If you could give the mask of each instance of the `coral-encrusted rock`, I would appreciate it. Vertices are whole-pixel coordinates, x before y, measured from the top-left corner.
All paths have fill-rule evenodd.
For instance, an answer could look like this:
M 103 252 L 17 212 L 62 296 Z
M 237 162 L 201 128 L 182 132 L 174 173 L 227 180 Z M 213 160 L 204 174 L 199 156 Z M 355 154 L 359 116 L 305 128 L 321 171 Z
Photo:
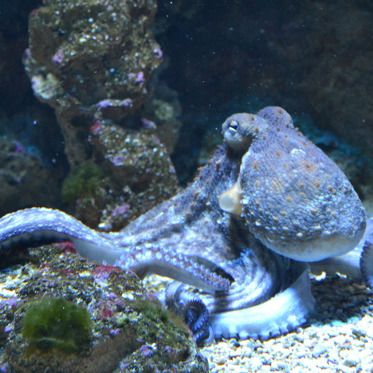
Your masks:
M 59 180 L 58 170 L 53 169 L 45 164 L 42 154 L 35 148 L 29 148 L 17 141 L 13 141 L 9 138 L 5 137 L 0 137 L 0 183 L 1 187 L 0 200 L 0 216 L 16 209 L 27 207 L 31 205 L 45 204 L 48 206 L 55 206 L 60 199 L 59 190 Z
M 39 99 L 55 108 L 57 117 L 62 129 L 66 144 L 66 152 L 70 165 L 74 166 L 89 156 L 89 148 L 87 143 L 88 131 L 93 116 L 109 118 L 118 122 L 138 110 L 145 100 L 147 93 L 146 87 L 154 70 L 160 65 L 162 54 L 159 46 L 154 40 L 150 27 L 156 11 L 156 1 L 150 0 L 131 1 L 125 0 L 91 0 L 87 1 L 77 0 L 44 0 L 44 6 L 31 13 L 29 25 L 30 37 L 30 45 L 26 53 L 24 61 L 35 94 Z
M 169 154 L 172 154 L 174 150 L 179 137 L 179 133 L 182 123 L 180 119 L 182 111 L 177 92 L 169 87 L 162 81 L 158 79 L 159 72 L 157 76 L 152 80 L 150 88 L 150 95 L 149 100 L 145 102 L 143 117 L 140 119 L 144 128 L 154 129 L 156 135 L 165 146 Z
M 152 133 L 152 130 L 145 130 L 137 131 L 125 129 L 114 125 L 105 125 L 100 122 L 91 128 L 90 142 L 93 147 L 93 158 L 98 169 L 102 171 L 102 177 L 95 179 L 95 174 L 91 171 L 93 185 L 88 185 L 83 188 L 75 204 L 75 216 L 91 227 L 98 227 L 105 231 L 118 231 L 136 218 L 157 205 L 173 196 L 178 191 L 178 184 L 175 171 L 165 147 Z M 81 168 L 84 174 L 84 168 L 89 167 L 83 164 Z M 73 183 L 69 182 L 69 188 L 74 188 Z M 75 180 L 79 187 L 81 180 Z
M 131 364 L 131 371 L 142 372 L 146 371 L 142 366 L 151 366 L 162 371 L 175 366 L 178 373 L 185 366 L 195 367 L 190 372 L 208 372 L 207 362 L 196 353 L 196 347 L 189 332 L 180 320 L 161 309 L 159 302 L 147 294 L 137 277 L 116 267 L 94 264 L 78 256 L 67 243 L 29 250 L 29 263 L 0 276 L 3 290 L 0 314 L 0 329 L 7 337 L 0 342 L 7 352 L 1 364 L 8 364 L 11 372 L 43 372 L 48 371 L 100 373 L 125 372 L 127 364 Z M 30 342 L 22 337 L 22 328 L 23 316 L 31 304 L 44 296 L 61 297 L 67 300 L 86 307 L 90 313 L 92 325 L 92 344 L 75 352 L 60 351 L 57 342 L 52 349 L 46 349 L 41 340 L 37 348 L 29 349 Z M 9 259 L 15 260 L 16 251 L 3 252 L 2 265 Z M 54 338 L 52 329 L 50 339 Z M 48 333 L 44 339 L 48 341 Z
M 165 148 L 154 135 L 147 131 L 136 132 L 115 126 L 102 126 L 93 133 L 90 140 L 94 148 L 94 157 L 99 163 L 101 157 L 105 158 L 101 165 L 110 175 L 111 188 L 110 199 L 116 201 L 114 210 L 112 204 L 106 203 L 106 222 L 112 221 L 109 225 L 116 225 L 118 206 L 123 205 L 123 198 L 128 206 L 126 214 L 125 224 L 118 224 L 122 227 L 135 218 L 143 214 L 160 203 L 172 197 L 177 191 L 177 182 L 176 173 Z M 101 228 L 106 228 L 104 220 Z

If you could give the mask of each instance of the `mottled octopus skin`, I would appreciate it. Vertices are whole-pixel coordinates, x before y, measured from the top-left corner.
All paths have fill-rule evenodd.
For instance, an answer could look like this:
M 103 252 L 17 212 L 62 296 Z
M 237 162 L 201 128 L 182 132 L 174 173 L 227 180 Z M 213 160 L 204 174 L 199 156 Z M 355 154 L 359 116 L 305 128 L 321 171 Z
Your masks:
M 232 141 L 229 137 L 195 179 L 184 191 L 145 214 L 118 233 L 102 233 L 94 231 L 72 217 L 58 210 L 36 208 L 23 210 L 7 215 L 0 220 L 0 245 L 5 248 L 21 239 L 29 240 L 42 236 L 49 236 L 53 239 L 67 239 L 72 241 L 81 255 L 91 260 L 102 261 L 132 270 L 142 277 L 150 273 L 158 273 L 202 289 L 198 295 L 209 311 L 209 320 L 214 337 L 267 338 L 292 330 L 307 320 L 314 310 L 314 299 L 311 293 L 307 264 L 295 261 L 278 254 L 266 247 L 259 231 L 255 231 L 248 219 L 225 212 L 219 206 L 219 197 L 239 182 L 243 197 L 248 199 L 246 183 L 252 183 L 246 175 L 255 165 L 246 156 L 252 149 L 255 139 L 250 139 L 246 133 L 239 135 L 238 141 Z M 260 112 L 260 121 L 269 127 L 270 121 L 277 123 L 283 119 L 277 108 L 267 108 Z M 265 110 L 272 111 L 272 118 L 265 119 Z M 296 243 L 301 245 L 302 241 L 297 236 Z M 291 247 L 292 243 L 290 235 L 287 239 Z M 322 235 L 317 241 L 322 245 Z M 223 134 L 227 130 L 223 124 Z M 244 212 L 246 204 L 242 201 Z
M 265 245 L 280 254 L 296 260 L 310 262 L 317 261 L 330 257 L 344 254 L 352 250 L 360 241 L 364 233 L 366 222 L 364 207 L 348 179 L 335 163 L 295 128 L 290 115 L 280 107 L 266 107 L 254 115 L 243 113 L 230 116 L 223 125 L 223 134 L 230 146 L 237 147 L 238 140 L 242 138 L 240 147 L 248 149 L 243 156 L 238 185 L 240 192 L 240 211 L 250 231 Z M 234 128 L 230 128 L 232 121 Z

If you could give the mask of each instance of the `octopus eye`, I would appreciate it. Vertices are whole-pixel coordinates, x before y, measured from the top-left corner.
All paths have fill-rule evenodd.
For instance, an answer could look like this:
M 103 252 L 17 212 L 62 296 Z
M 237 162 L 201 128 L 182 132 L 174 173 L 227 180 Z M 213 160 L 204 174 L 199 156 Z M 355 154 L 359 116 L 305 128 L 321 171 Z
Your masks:
M 231 132 L 234 133 L 238 131 L 239 124 L 238 123 L 236 120 L 233 120 L 230 122 L 228 127 Z

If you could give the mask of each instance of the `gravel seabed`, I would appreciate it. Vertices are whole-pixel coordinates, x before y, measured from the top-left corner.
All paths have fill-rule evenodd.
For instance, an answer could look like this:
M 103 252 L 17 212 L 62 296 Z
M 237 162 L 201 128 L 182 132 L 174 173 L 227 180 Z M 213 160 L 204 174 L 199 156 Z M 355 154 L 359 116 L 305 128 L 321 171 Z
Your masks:
M 312 290 L 317 303 L 315 316 L 307 323 L 288 334 L 268 341 L 247 340 L 241 341 L 235 339 L 216 341 L 201 349 L 201 353 L 208 358 L 211 372 L 215 373 L 220 372 L 293 372 L 373 372 L 373 291 L 365 286 L 364 282 L 349 279 L 342 276 L 336 276 L 332 278 L 312 278 Z

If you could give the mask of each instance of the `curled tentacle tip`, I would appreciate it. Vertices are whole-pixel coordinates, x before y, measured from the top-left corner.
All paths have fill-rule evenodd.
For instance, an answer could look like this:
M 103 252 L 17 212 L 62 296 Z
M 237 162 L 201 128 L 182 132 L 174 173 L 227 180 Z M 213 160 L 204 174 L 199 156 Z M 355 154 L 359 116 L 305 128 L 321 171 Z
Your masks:
M 197 299 L 192 300 L 188 301 L 183 310 L 184 318 L 185 322 L 189 328 L 192 332 L 195 340 L 198 345 L 202 344 L 211 337 L 211 327 L 209 321 L 209 312 L 205 304 L 201 300 Z
M 189 286 L 175 281 L 167 285 L 165 292 L 165 304 L 169 310 L 172 310 L 182 317 L 183 317 L 185 323 L 191 331 L 196 342 L 199 345 L 209 342 L 214 338 L 214 333 L 209 320 L 209 311 L 205 303 L 201 300 L 195 297 L 195 295 L 189 291 Z
M 232 188 L 222 194 L 218 197 L 218 202 L 221 209 L 226 212 L 237 216 L 241 216 L 241 193 L 240 188 L 237 182 L 232 186 Z

